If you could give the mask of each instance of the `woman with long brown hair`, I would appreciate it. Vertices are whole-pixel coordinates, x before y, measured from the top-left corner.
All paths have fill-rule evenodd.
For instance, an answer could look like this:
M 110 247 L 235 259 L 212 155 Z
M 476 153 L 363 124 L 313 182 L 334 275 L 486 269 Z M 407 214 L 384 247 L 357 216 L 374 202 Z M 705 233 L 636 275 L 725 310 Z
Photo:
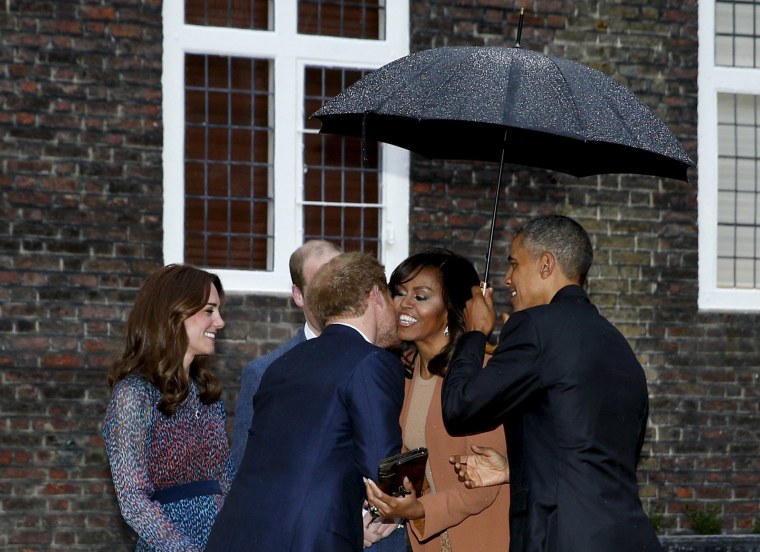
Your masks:
M 123 352 L 110 371 L 108 379 L 112 392 L 106 415 L 103 434 L 118 502 L 124 519 L 138 533 L 137 551 L 201 551 L 228 489 L 232 473 L 220 384 L 206 364 L 209 356 L 213 354 L 218 333 L 225 325 L 221 315 L 224 293 L 218 276 L 188 265 L 168 265 L 150 275 L 139 292 L 128 319 Z

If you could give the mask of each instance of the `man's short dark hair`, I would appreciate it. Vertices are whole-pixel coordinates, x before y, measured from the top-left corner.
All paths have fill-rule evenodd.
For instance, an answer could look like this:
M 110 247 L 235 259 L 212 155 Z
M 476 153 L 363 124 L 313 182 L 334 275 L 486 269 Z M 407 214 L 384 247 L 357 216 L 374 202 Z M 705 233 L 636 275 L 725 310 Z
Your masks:
M 584 284 L 593 260 L 593 251 L 590 239 L 584 228 L 574 220 L 566 216 L 560 215 L 548 215 L 533 219 L 517 230 L 516 236 L 522 236 L 522 246 L 530 252 L 533 257 L 549 251 L 555 258 L 561 271 L 567 278 Z

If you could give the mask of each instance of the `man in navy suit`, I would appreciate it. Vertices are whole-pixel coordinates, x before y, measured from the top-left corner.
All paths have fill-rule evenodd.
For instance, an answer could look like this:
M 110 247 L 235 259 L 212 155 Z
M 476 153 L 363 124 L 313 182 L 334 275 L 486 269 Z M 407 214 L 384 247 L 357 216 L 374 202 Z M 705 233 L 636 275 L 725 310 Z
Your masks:
M 304 327 L 291 339 L 267 355 L 254 359 L 242 369 L 241 384 L 235 411 L 231 451 L 231 457 L 236 471 L 242 458 L 254 414 L 252 400 L 259 386 L 263 374 L 273 362 L 296 345 L 319 335 L 318 325 L 312 313 L 304 301 L 304 293 L 311 280 L 321 266 L 342 252 L 337 246 L 330 242 L 322 240 L 309 240 L 294 251 L 288 261 L 292 284 L 291 291 L 294 303 L 303 311 L 305 319 Z
M 511 552 L 636 552 L 661 550 L 660 545 L 639 501 L 636 471 L 648 418 L 648 394 L 644 372 L 624 336 L 600 315 L 582 288 L 592 261 L 592 246 L 584 228 L 568 217 L 553 215 L 532 220 L 517 232 L 512 244 L 505 281 L 515 311 L 502 329 L 498 345 L 487 365 L 483 367 L 485 343 L 495 324 L 492 291 L 475 288 L 464 315 L 468 332 L 460 340 L 448 369 L 443 388 L 443 418 L 449 432 L 457 434 L 483 432 L 501 424 L 505 426 L 509 465 L 492 450 L 474 450 L 477 454 L 451 459 L 459 464 L 459 474 L 469 487 L 511 480 L 510 547 Z M 492 477 L 500 466 L 502 478 Z
M 319 270 L 306 290 L 306 302 L 324 330 L 320 336 L 299 345 L 282 355 L 265 373 L 254 399 L 256 417 L 240 467 L 211 533 L 206 551 L 306 552 L 355 552 L 363 549 L 363 527 L 361 509 L 364 498 L 363 477 L 376 477 L 378 461 L 400 451 L 401 437 L 399 418 L 404 389 L 403 369 L 398 358 L 382 348 L 397 344 L 396 316 L 383 268 L 373 256 L 355 252 L 336 256 Z

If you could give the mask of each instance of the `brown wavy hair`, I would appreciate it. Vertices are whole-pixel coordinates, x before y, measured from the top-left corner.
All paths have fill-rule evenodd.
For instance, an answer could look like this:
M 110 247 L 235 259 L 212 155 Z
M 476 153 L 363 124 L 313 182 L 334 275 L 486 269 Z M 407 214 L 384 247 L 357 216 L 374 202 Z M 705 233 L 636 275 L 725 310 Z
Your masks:
M 183 360 L 189 344 L 184 322 L 206 306 L 211 292 L 211 285 L 216 286 L 222 305 L 224 301 L 224 292 L 218 276 L 192 266 L 171 264 L 156 271 L 148 277 L 139 292 L 128 318 L 125 333 L 125 346 L 121 356 L 112 366 L 108 376 L 109 385 L 113 387 L 117 382 L 132 374 L 141 375 L 159 390 L 162 397 L 158 405 L 158 410 L 167 415 L 173 415 L 179 406 L 189 395 L 190 379 L 199 387 L 201 403 L 211 404 L 220 399 L 222 387 L 207 365 L 207 356 L 196 356 L 187 373 L 183 367 Z
M 306 291 L 306 301 L 322 329 L 336 318 L 347 317 L 357 317 L 363 315 L 368 305 L 368 295 L 376 285 L 382 293 L 388 289 L 384 268 L 373 255 L 359 252 L 351 252 L 336 256 L 320 268 L 313 278 Z

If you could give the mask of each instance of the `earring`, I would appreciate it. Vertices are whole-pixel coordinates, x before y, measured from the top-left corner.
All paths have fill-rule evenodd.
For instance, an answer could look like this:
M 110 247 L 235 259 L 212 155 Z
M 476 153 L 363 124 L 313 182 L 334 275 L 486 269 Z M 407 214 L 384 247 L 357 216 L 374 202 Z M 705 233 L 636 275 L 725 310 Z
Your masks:
M 443 332 L 444 336 L 449 336 L 449 330 L 448 325 L 447 325 Z

